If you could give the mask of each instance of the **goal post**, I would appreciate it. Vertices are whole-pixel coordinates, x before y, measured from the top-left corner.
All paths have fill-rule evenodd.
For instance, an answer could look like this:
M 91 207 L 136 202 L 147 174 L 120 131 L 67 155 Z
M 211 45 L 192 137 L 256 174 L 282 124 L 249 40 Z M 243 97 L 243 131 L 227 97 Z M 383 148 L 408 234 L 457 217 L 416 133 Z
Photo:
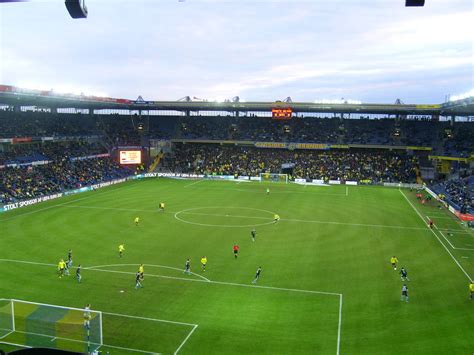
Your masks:
M 288 183 L 288 174 L 270 173 L 260 173 L 260 182 L 273 182 Z
M 13 299 L 0 299 L 0 343 L 8 341 L 19 346 L 30 347 L 44 347 L 91 353 L 103 345 L 102 324 L 102 312 L 98 311 L 25 301 Z
M 4 338 L 15 331 L 14 314 L 13 303 L 9 300 L 4 299 L 0 299 L 0 340 Z

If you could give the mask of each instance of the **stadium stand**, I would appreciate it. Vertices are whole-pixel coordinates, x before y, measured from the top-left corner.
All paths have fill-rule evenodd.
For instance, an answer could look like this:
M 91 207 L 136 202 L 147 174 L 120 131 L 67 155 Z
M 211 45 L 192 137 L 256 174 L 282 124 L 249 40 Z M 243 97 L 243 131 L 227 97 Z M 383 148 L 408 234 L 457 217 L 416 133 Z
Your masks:
M 172 147 L 159 162 L 157 169 L 170 172 L 254 176 L 266 172 L 282 172 L 282 165 L 291 166 L 285 171 L 293 178 L 368 181 L 373 183 L 388 182 L 419 182 L 419 164 L 434 166 L 427 158 L 428 154 L 459 157 L 469 157 L 474 150 L 474 124 L 467 122 L 437 121 L 422 116 L 398 120 L 381 115 L 377 118 L 360 116 L 356 119 L 336 117 L 296 117 L 288 121 L 279 121 L 250 114 L 239 117 L 222 116 L 147 116 L 110 114 L 90 115 L 78 113 L 56 113 L 40 111 L 14 112 L 10 110 L 0 110 L 0 138 L 19 139 L 21 144 L 0 143 L 0 166 L 7 166 L 1 169 L 0 190 L 2 204 L 93 184 L 132 174 L 131 170 L 120 166 L 109 157 L 92 158 L 78 161 L 74 158 L 110 153 L 116 146 L 143 146 L 150 139 L 174 140 Z M 433 181 L 435 192 L 444 194 L 459 209 L 473 211 L 473 178 L 455 179 L 445 181 Z M 306 143 L 351 145 L 349 149 L 312 150 L 255 148 L 255 142 Z M 431 151 L 411 152 L 406 146 L 428 147 Z M 226 141 L 242 142 L 238 144 L 222 144 Z M 457 168 L 463 164 L 456 162 L 450 166 Z M 26 137 L 31 140 L 20 141 Z
M 178 144 L 175 148 L 175 155 L 167 160 L 168 167 L 173 171 L 178 172 L 213 175 L 211 174 L 254 176 L 267 172 L 280 173 L 283 164 L 289 164 L 294 166 L 292 174 L 294 178 L 344 180 L 350 180 L 354 181 L 367 180 L 374 182 L 416 182 L 416 174 L 414 168 L 417 162 L 417 158 L 403 153 L 386 152 L 373 150 L 363 150 L 311 151 L 295 151 L 276 149 L 260 149 L 252 147 L 223 146 L 212 144 Z
M 439 194 L 444 195 L 447 202 L 451 204 L 454 208 L 462 213 L 474 214 L 474 175 L 464 179 L 454 179 L 442 182 L 433 186 L 433 191 Z

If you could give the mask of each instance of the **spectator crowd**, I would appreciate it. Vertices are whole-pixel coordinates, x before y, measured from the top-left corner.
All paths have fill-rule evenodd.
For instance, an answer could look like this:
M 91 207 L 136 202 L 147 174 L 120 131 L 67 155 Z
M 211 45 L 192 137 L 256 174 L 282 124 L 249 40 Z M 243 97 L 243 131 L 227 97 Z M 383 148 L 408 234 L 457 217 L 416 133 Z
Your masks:
M 215 144 L 176 144 L 173 155 L 168 157 L 163 164 L 171 171 L 185 173 L 254 176 L 267 172 L 276 173 L 289 172 L 292 178 L 342 180 L 351 181 L 369 180 L 373 182 L 416 182 L 416 170 L 417 158 L 406 154 L 407 153 L 365 149 L 357 150 L 329 150 L 325 151 L 313 150 L 298 150 L 270 149 L 229 145 L 223 146 Z
M 460 178 L 448 180 L 436 185 L 433 187 L 434 191 L 445 196 L 445 199 L 456 207 L 457 210 L 461 211 L 461 213 L 467 213 L 474 214 L 474 176 L 470 176 L 470 177 L 463 179 Z

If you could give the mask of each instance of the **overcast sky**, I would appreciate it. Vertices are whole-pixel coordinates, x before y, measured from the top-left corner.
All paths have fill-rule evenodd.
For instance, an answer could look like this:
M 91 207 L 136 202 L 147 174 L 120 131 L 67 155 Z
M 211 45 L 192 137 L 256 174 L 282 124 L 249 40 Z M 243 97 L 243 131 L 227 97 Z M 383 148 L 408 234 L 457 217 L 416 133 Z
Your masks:
M 140 95 L 147 100 L 177 100 L 187 95 L 211 100 L 238 97 L 247 101 L 267 101 L 282 100 L 289 96 L 295 101 L 311 102 L 322 99 L 351 99 L 366 102 L 392 103 L 398 98 L 407 103 L 443 103 L 447 94 L 457 95 L 474 89 L 474 0 L 427 0 L 424 8 L 405 8 L 403 0 L 186 0 L 85 0 L 90 14 L 86 20 L 73 20 L 69 16 L 62 0 L 33 0 L 29 2 L 0 4 L 0 83 L 29 88 L 39 88 L 133 99 Z

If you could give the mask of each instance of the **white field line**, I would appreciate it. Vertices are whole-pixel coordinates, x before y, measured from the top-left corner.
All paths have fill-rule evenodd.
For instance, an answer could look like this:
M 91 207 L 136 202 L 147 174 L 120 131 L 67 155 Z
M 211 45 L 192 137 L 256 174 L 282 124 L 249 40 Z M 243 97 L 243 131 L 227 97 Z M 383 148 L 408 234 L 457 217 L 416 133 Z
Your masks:
M 27 348 L 29 349 L 33 347 L 31 346 L 30 346 L 19 344 L 8 342 L 0 341 L 0 344 L 4 344 L 18 347 L 23 348 Z
M 340 293 L 299 289 L 265 286 L 250 284 L 244 284 L 216 281 L 207 281 L 200 279 L 193 279 L 165 276 L 159 275 L 147 274 L 148 277 L 155 277 L 178 280 L 197 282 L 201 282 L 209 284 L 226 285 L 230 286 L 254 288 L 273 290 L 277 291 L 292 292 L 338 296 L 340 300 L 339 311 L 337 347 L 337 355 L 339 355 L 342 320 L 342 294 Z M 177 353 L 192 334 L 198 325 L 189 323 L 179 322 L 164 320 L 147 318 L 114 313 L 102 312 L 103 314 L 116 315 L 126 317 L 170 323 L 186 325 L 194 327 L 180 346 L 176 351 L 175 354 Z M 0 259 L 0 261 L 46 266 L 52 267 L 57 265 L 54 264 L 40 263 L 35 262 L 9 259 Z M 89 270 L 103 272 L 135 275 L 135 272 L 128 272 L 113 270 L 98 269 L 97 266 L 89 267 Z M 104 347 L 115 347 L 110 345 L 103 344 Z M 140 352 L 149 353 L 144 351 L 139 350 L 129 349 Z M 127 349 L 116 347 L 117 348 L 127 350 Z
M 49 341 L 52 341 L 56 339 L 62 340 L 79 343 L 83 343 L 85 344 L 88 342 L 84 341 L 78 340 L 60 337 L 54 337 L 49 335 L 31 332 L 17 331 L 16 330 L 17 333 L 35 335 L 44 337 L 49 338 L 54 338 Z M 109 347 L 124 350 L 135 352 L 150 354 L 157 354 L 154 352 L 150 351 L 146 351 L 137 349 L 115 346 L 104 344 L 95 343 L 91 342 L 90 344 L 95 345 L 99 345 L 99 347 Z
M 206 180 L 202 179 L 201 180 L 195 181 L 191 183 L 184 186 L 183 188 L 187 188 L 187 187 L 195 185 L 204 181 Z
M 346 184 L 346 188 L 345 191 L 346 189 L 346 194 L 344 195 L 348 196 L 348 187 Z
M 304 293 L 319 294 L 336 296 L 340 296 L 342 293 L 327 292 L 323 291 L 319 291 L 300 289 L 286 288 L 267 286 L 263 286 L 251 284 L 243 284 L 227 282 L 219 281 L 208 281 L 200 279 L 194 279 L 178 277 L 174 277 L 159 275 L 147 274 L 148 277 L 154 277 L 170 279 L 204 283 L 211 284 L 226 285 L 244 287 L 266 289 L 282 291 L 297 292 Z M 44 266 L 53 267 L 57 266 L 55 264 L 51 264 L 19 260 L 9 259 L 0 259 L 0 261 L 7 262 L 28 264 Z M 131 272 L 112 270 L 101 269 L 94 267 L 89 269 L 93 271 L 114 273 L 123 274 L 130 274 L 135 275 L 135 272 Z
M 9 259 L 0 259 L 0 262 L 7 262 L 27 264 L 45 266 L 52 267 L 56 267 L 56 264 L 52 264 L 37 262 Z M 169 279 L 182 280 L 191 281 L 210 282 L 206 277 L 201 277 L 206 280 L 193 279 L 178 277 L 167 276 L 161 275 L 153 275 L 147 274 L 148 277 L 155 277 Z M 136 274 L 133 272 L 127 272 L 123 271 L 111 270 L 99 269 L 97 265 L 92 267 L 84 268 L 82 269 L 88 269 L 94 271 L 107 272 L 134 275 Z M 69 269 L 74 269 L 77 267 L 73 266 Z M 194 275 L 199 276 L 198 273 Z M 132 264 L 136 266 L 138 264 Z M 182 269 L 177 269 L 180 270 Z
M 194 327 L 198 325 L 196 324 L 195 324 L 183 322 L 172 321 L 159 319 L 144 317 L 136 316 L 132 316 L 123 314 L 106 312 L 102 312 L 102 314 L 123 317 L 128 318 L 137 319 L 155 322 L 166 323 Z
M 174 355 L 178 354 L 178 353 L 180 350 L 191 336 L 195 330 L 198 326 L 197 323 L 182 342 L 174 353 Z
M 446 237 L 442 232 L 438 230 L 437 226 L 434 223 L 434 226 L 440 233 L 447 242 L 451 247 L 451 248 L 456 249 L 456 248 Z M 429 222 L 430 218 L 429 216 L 428 216 L 425 217 L 428 219 Z
M 153 277 L 167 279 L 175 280 L 179 280 L 195 282 L 204 282 L 208 283 L 210 282 L 200 279 L 193 279 L 181 277 L 177 277 L 160 275 L 151 274 L 147 274 L 147 277 Z M 115 270 L 111 270 L 95 268 L 90 270 L 94 271 L 103 272 L 113 273 L 120 274 L 133 275 L 137 274 L 135 272 L 119 271 Z
M 443 247 L 446 250 L 453 260 L 469 280 L 470 281 L 472 282 L 473 280 L 471 277 L 465 270 L 454 256 L 433 230 L 427 226 L 425 227 L 429 229 Z M 414 206 L 411 202 L 402 191 L 400 188 L 399 191 L 412 208 L 417 214 L 426 226 L 423 216 L 421 214 Z
M 32 211 L 20 214 L 18 214 L 9 218 L 1 219 L 2 222 L 18 218 L 24 216 L 51 209 L 57 207 L 65 206 L 66 205 L 79 201 L 93 197 L 101 196 L 116 191 L 116 189 L 112 189 L 98 194 L 91 194 L 87 196 L 80 198 L 79 198 L 66 202 L 38 209 L 36 209 Z M 132 187 L 138 185 L 129 185 Z M 59 199 L 61 199 L 67 196 L 64 196 Z M 114 186 L 118 186 L 116 185 L 111 185 Z
M 340 293 L 335 293 L 329 292 L 308 290 L 302 289 L 296 289 L 284 288 L 268 286 L 264 286 L 249 284 L 243 284 L 227 282 L 219 281 L 207 281 L 199 279 L 192 279 L 186 278 L 165 276 L 159 275 L 147 274 L 148 277 L 154 277 L 186 281 L 207 283 L 210 284 L 226 285 L 244 287 L 266 289 L 292 292 L 295 292 L 330 295 L 339 297 Z M 135 275 L 135 272 L 129 272 L 112 270 L 100 269 L 95 268 L 94 271 L 95 271 L 124 274 Z
M 89 269 L 87 270 L 98 269 L 104 269 L 109 267 L 124 266 L 137 266 L 137 264 L 111 264 L 109 265 L 102 265 L 94 266 L 83 268 L 84 270 Z M 143 264 L 144 266 L 149 267 L 164 268 L 179 271 L 183 271 L 183 269 L 168 266 L 152 264 Z M 195 273 L 191 272 L 191 274 L 203 279 L 208 282 L 210 282 L 210 280 L 203 276 Z
M 309 223 L 326 224 L 342 225 L 353 226 L 368 227 L 387 228 L 404 229 L 415 230 L 426 230 L 426 228 L 417 227 L 413 227 L 390 225 L 364 224 L 350 223 L 341 222 L 325 221 L 312 220 L 290 219 L 282 218 L 278 221 L 295 222 Z M 269 220 L 273 221 L 273 218 L 269 217 L 248 216 L 236 215 L 213 214 L 194 212 L 180 211 L 176 214 L 186 214 L 195 215 L 210 216 L 232 218 L 244 218 L 265 220 Z
M 435 223 L 434 226 L 445 240 L 448 242 L 453 249 L 462 250 L 474 250 L 474 248 L 469 248 L 455 247 L 444 234 L 436 225 Z M 425 216 L 428 218 L 429 220 L 429 216 Z
M 462 229 L 452 228 L 438 228 L 438 230 L 448 232 L 456 232 L 458 234 L 473 234 L 470 231 Z
M 304 223 L 329 224 L 334 225 L 341 225 L 361 227 L 388 228 L 392 229 L 415 230 L 426 230 L 426 228 L 418 227 L 412 227 L 392 225 L 366 224 L 354 223 L 350 223 L 330 221 L 310 220 L 295 219 L 291 219 L 281 218 L 280 221 Z M 257 219 L 269 221 L 273 221 L 273 219 L 269 217 L 248 216 L 236 215 L 232 215 L 210 214 L 194 212 L 188 212 L 184 210 L 175 212 L 172 211 L 168 211 L 169 213 L 182 214 L 200 215 L 205 216 L 210 216 L 232 218 L 240 218 Z M 126 208 L 103 207 L 93 206 L 64 206 L 70 208 L 78 208 L 95 209 L 110 210 L 138 212 L 157 212 L 157 210 L 126 209 Z M 468 232 L 462 230 L 458 230 L 466 233 Z M 452 229 L 455 231 L 457 229 Z
M 341 335 L 342 317 L 342 312 L 343 296 L 341 293 L 339 296 L 339 314 L 338 327 L 337 346 L 337 350 L 336 354 L 339 355 L 340 353 L 340 343 Z
M 11 334 L 14 333 L 14 330 L 9 332 L 8 333 L 1 337 L 0 338 L 1 339 L 5 338 Z
M 135 349 L 127 348 L 116 346 L 109 345 L 105 344 L 102 344 L 101 347 L 112 348 L 121 350 L 125 350 L 127 351 L 143 353 L 148 354 L 152 354 L 161 355 L 161 353 L 159 353 L 148 351 L 141 350 Z

